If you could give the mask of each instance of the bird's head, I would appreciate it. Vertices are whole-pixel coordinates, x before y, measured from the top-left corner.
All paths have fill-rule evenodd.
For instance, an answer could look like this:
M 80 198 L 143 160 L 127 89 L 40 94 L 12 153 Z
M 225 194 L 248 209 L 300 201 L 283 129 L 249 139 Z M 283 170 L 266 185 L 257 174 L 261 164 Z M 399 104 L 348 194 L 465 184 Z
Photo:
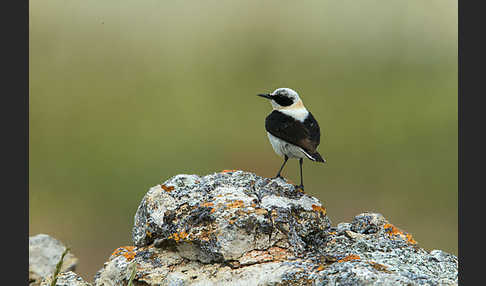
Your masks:
M 259 94 L 257 95 L 271 100 L 272 108 L 278 110 L 287 109 L 302 108 L 303 104 L 297 92 L 289 88 L 278 88 L 273 92 L 269 94 Z

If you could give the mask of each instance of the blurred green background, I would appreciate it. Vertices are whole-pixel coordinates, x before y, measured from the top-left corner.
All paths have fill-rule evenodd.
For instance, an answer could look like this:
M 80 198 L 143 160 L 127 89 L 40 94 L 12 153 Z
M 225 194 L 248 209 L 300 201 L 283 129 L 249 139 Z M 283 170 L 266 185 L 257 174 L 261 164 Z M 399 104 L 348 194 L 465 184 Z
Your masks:
M 226 169 L 248 170 L 267 177 L 274 176 L 283 160 L 273 152 L 264 129 L 264 119 L 271 109 L 270 103 L 255 95 L 282 87 L 295 88 L 318 121 L 324 134 L 319 150 L 329 162 L 325 165 L 304 161 L 306 192 L 322 200 L 334 225 L 365 211 L 380 212 L 396 226 L 411 233 L 425 249 L 441 249 L 457 255 L 458 227 L 457 187 L 458 141 L 457 94 L 457 1 L 448 0 L 374 1 L 164 1 L 30 0 L 30 97 L 29 234 L 47 233 L 69 245 L 80 260 L 77 270 L 89 282 L 116 247 L 131 244 L 131 228 L 137 207 L 147 189 L 179 173 L 204 175 Z M 282 174 L 295 182 L 299 182 L 298 161 L 292 159 Z

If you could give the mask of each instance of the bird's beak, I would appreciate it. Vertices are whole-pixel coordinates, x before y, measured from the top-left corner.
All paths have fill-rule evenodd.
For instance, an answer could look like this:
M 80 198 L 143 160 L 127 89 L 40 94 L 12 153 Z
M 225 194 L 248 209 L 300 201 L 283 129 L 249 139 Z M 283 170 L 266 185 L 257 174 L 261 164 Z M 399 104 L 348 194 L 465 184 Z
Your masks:
M 270 94 L 258 94 L 258 96 L 263 97 L 268 99 L 272 99 L 272 95 Z

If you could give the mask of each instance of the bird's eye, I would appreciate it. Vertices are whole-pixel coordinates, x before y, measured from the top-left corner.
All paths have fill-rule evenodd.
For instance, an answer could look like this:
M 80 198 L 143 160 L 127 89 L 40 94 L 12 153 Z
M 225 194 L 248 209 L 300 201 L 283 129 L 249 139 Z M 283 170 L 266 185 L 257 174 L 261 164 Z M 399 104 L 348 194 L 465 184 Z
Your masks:
M 277 94 L 274 98 L 274 101 L 278 104 L 282 106 L 289 106 L 293 104 L 293 99 L 286 96 L 278 95 Z

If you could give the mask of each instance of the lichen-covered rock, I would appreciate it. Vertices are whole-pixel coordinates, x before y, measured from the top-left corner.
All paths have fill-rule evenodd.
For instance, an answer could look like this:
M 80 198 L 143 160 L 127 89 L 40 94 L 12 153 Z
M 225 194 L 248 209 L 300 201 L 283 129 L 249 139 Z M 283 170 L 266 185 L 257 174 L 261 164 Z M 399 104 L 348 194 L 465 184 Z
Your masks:
M 335 228 L 329 228 L 325 243 L 319 252 L 325 259 L 326 263 L 321 264 L 322 270 L 315 277 L 315 282 L 319 285 L 458 285 L 458 262 L 457 257 L 439 250 L 427 251 L 419 247 L 411 235 L 399 229 L 387 221 L 381 214 L 371 213 L 364 213 L 355 217 L 351 224 L 340 224 Z
M 117 250 L 110 258 L 103 269 L 95 275 L 95 285 L 104 286 L 127 285 L 131 272 L 131 267 L 136 266 L 136 275 L 134 281 L 140 285 L 270 285 L 281 282 L 285 274 L 292 270 L 292 265 L 287 265 L 285 258 L 287 254 L 284 250 L 276 248 L 265 251 L 260 251 L 251 255 L 244 260 L 242 265 L 237 265 L 226 263 L 218 263 L 206 264 L 196 260 L 191 260 L 181 257 L 178 252 L 168 249 L 157 248 L 152 245 L 141 247 L 123 247 L 126 251 Z
M 178 175 L 150 189 L 143 199 L 135 215 L 135 224 L 133 228 L 133 242 L 138 247 L 150 245 L 172 244 L 177 248 L 177 252 L 183 257 L 205 263 L 237 260 L 250 250 L 266 250 L 274 246 L 287 249 L 295 254 L 303 252 L 307 249 L 318 247 L 323 238 L 324 232 L 330 225 L 325 209 L 317 199 L 295 189 L 293 185 L 287 183 L 282 179 L 270 179 L 259 177 L 252 173 L 240 171 L 217 173 L 202 177 L 194 175 Z
M 281 179 L 265 179 L 248 172 L 230 171 L 201 177 L 193 175 L 178 175 L 150 189 L 143 199 L 136 213 L 133 234 L 134 246 L 121 247 L 116 250 L 95 277 L 95 286 L 127 285 L 131 272 L 135 270 L 134 285 L 359 285 L 457 285 L 457 257 L 439 250 L 427 251 L 419 247 L 413 237 L 387 221 L 380 213 L 361 213 L 350 222 L 331 227 L 324 207 L 314 198 L 299 191 Z
M 380 214 L 374 213 L 364 213 L 359 215 L 354 218 L 351 224 L 351 231 L 362 234 L 368 234 L 375 233 L 382 229 L 387 222 L 384 217 Z
M 55 286 L 91 286 L 91 284 L 84 281 L 80 276 L 75 273 L 71 271 L 67 271 L 69 272 L 63 272 L 58 274 Z M 44 279 L 43 279 L 40 285 L 41 286 L 50 286 L 52 282 L 53 277 L 51 276 L 50 276 Z
M 46 234 L 39 234 L 34 236 L 29 237 L 29 285 L 39 285 L 42 279 L 47 277 L 53 274 L 57 264 L 60 260 L 62 254 L 66 248 L 60 241 Z M 64 258 L 61 270 L 62 272 L 74 270 L 77 263 L 77 258 L 69 252 Z

